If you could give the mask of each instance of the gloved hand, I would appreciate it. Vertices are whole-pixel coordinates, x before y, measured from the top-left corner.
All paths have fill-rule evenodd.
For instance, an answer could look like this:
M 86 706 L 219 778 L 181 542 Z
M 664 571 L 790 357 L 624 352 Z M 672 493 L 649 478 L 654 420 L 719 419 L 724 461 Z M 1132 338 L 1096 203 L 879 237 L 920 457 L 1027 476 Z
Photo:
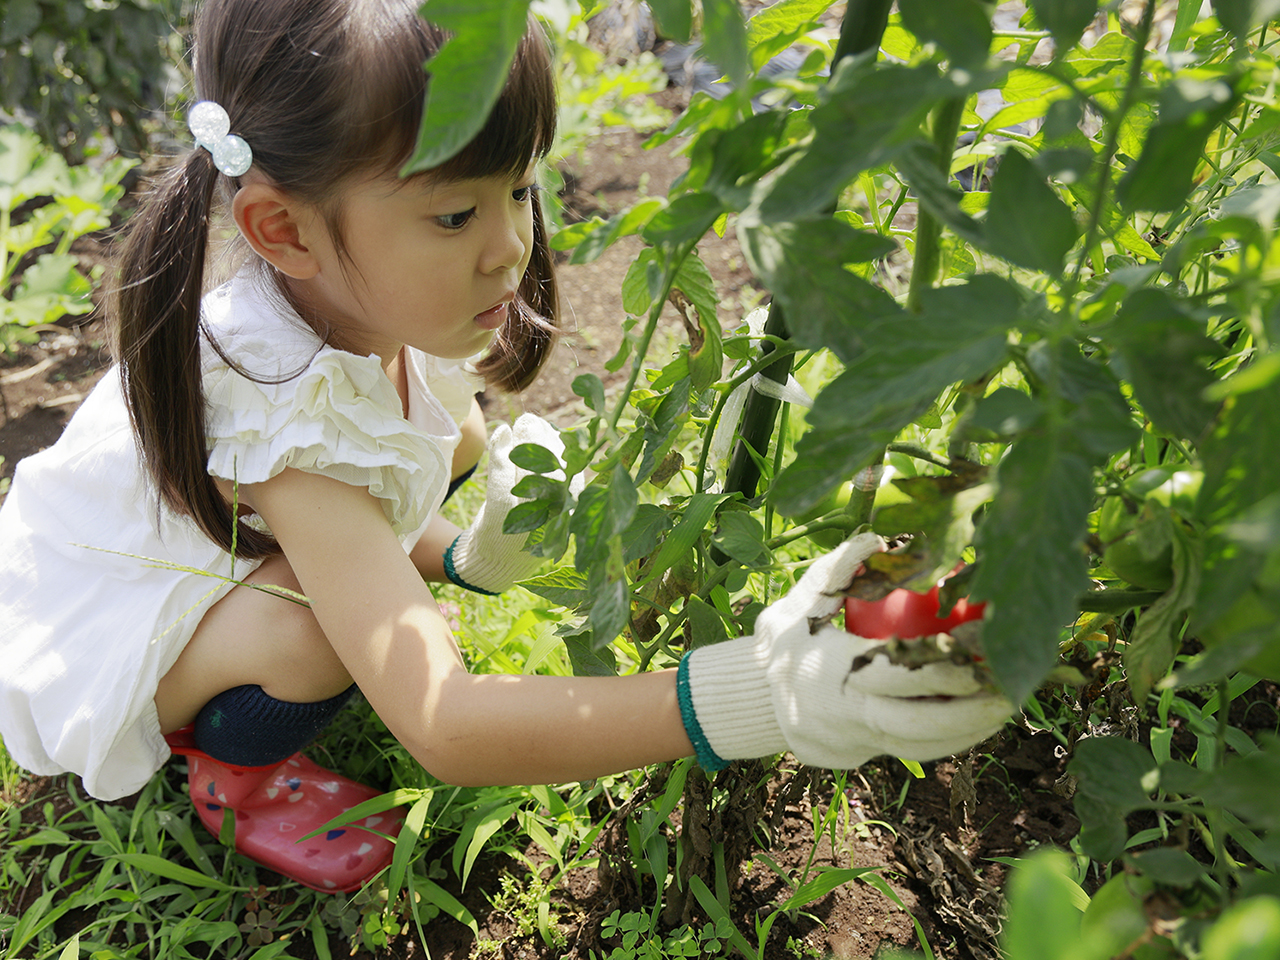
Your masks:
M 932 663 L 916 669 L 890 664 L 883 655 L 851 674 L 852 661 L 880 644 L 851 634 L 828 623 L 842 603 L 842 595 L 863 561 L 883 546 L 876 535 L 862 533 L 815 562 L 789 594 L 760 613 L 752 635 L 696 649 L 683 658 L 677 678 L 683 723 L 705 770 L 721 770 L 731 759 L 759 757 L 788 750 L 802 763 L 833 769 L 850 769 L 881 753 L 921 761 L 952 755 L 994 734 L 1014 710 L 1005 698 L 983 691 L 968 668 L 949 663 Z
M 564 445 L 556 428 L 535 414 L 523 414 L 517 420 L 513 429 L 502 423 L 495 429 L 489 441 L 486 498 L 472 524 L 455 539 L 445 554 L 445 572 L 452 582 L 469 590 L 490 595 L 500 593 L 518 581 L 533 576 L 544 563 L 544 559 L 524 551 L 529 534 L 503 534 L 503 526 L 506 516 L 521 500 L 512 493 L 512 488 L 530 472 L 514 465 L 510 458 L 513 448 L 524 443 L 534 443 L 550 449 L 563 464 Z M 581 489 L 584 477 L 574 479 L 575 493 Z M 564 479 L 563 471 L 547 474 L 553 479 Z

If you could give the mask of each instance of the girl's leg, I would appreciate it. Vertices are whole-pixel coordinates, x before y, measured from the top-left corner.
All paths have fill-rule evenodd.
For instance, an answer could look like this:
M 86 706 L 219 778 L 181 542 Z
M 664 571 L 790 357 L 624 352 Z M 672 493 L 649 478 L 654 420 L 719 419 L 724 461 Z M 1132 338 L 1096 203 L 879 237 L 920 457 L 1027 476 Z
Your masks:
M 253 860 L 319 891 L 353 891 L 389 863 L 405 812 L 398 807 L 298 840 L 380 793 L 320 767 L 299 752 L 332 718 L 355 687 L 307 608 L 246 586 L 237 586 L 206 613 L 189 644 L 159 686 L 156 699 L 162 727 L 174 752 L 187 755 L 189 790 L 200 820 L 217 836 L 233 820 L 236 849 Z M 246 581 L 300 589 L 286 560 L 280 556 L 264 562 Z M 180 730 L 194 720 L 194 731 Z
M 246 686 L 257 686 L 270 699 L 289 704 L 309 704 L 332 699 L 350 688 L 352 680 L 319 628 L 309 608 L 247 586 L 237 586 L 206 613 L 189 643 L 168 673 L 160 681 L 155 700 L 163 733 L 168 733 L 192 723 L 203 708 L 221 694 Z M 247 583 L 281 586 L 295 591 L 301 590 L 285 557 L 271 557 L 246 579 Z

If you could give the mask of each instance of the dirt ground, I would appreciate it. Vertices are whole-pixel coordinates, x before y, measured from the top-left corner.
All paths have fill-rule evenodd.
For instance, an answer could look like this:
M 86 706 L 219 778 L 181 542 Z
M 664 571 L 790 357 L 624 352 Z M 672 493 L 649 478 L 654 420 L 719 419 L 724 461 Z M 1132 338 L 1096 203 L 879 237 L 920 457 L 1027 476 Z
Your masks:
M 994 960 L 1005 867 L 991 858 L 1018 856 L 1038 844 L 1065 843 L 1078 829 L 1069 805 L 1053 788 L 1063 764 L 1053 737 L 1012 728 L 969 760 L 925 765 L 925 779 L 915 780 L 897 761 L 874 761 L 852 775 L 846 796 L 852 818 L 812 848 L 812 812 L 835 801 L 826 776 L 783 804 L 770 857 L 785 872 L 796 878 L 810 865 L 877 866 L 908 912 L 865 883 L 849 883 L 774 926 L 764 954 L 766 958 L 832 957 L 865 960 L 917 943 L 914 916 L 941 960 Z M 43 331 L 39 342 L 0 362 L 0 478 L 8 478 L 19 460 L 55 442 L 75 408 L 107 368 L 104 323 L 93 318 Z M 556 895 L 555 913 L 569 941 L 560 949 L 545 948 L 537 934 L 520 936 L 513 918 L 489 903 L 504 863 L 480 863 L 466 891 L 454 890 L 480 922 L 480 942 L 462 925 L 443 919 L 432 924 L 425 946 L 436 960 L 460 960 L 477 955 L 507 958 L 605 956 L 618 942 L 600 939 L 600 921 L 614 910 L 644 910 L 647 900 L 609 871 L 581 870 L 572 873 Z M 526 409 L 567 425 L 580 414 L 570 383 L 588 370 L 614 386 L 626 375 L 604 369 L 621 341 L 623 316 L 618 300 L 622 279 L 640 244 L 634 240 L 618 244 L 591 265 L 561 265 L 564 338 L 540 380 L 519 397 L 487 396 L 489 417 L 504 419 Z M 645 194 L 663 194 L 683 163 L 666 148 L 646 152 L 635 134 L 623 131 L 595 140 L 572 173 L 567 216 L 610 215 Z M 719 285 L 721 323 L 729 330 L 760 298 L 732 236 L 702 243 L 699 251 Z M 791 892 L 774 871 L 759 861 L 746 868 L 733 894 L 735 923 L 747 934 Z M 110 249 L 99 240 L 83 240 L 75 248 L 86 262 L 107 262 Z M 421 947 L 402 937 L 387 956 L 420 956 Z M 958 775 L 961 789 L 972 783 L 976 803 L 954 805 L 966 790 L 951 790 Z M 790 770 L 771 786 L 775 797 L 799 771 Z M 59 790 L 55 782 L 31 784 L 36 794 Z

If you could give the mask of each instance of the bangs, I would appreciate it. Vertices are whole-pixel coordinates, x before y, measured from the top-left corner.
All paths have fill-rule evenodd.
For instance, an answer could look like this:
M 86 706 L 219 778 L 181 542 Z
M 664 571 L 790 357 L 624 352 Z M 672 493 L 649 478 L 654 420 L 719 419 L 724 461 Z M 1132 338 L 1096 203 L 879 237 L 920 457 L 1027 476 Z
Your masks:
M 480 133 L 457 154 L 432 172 L 447 179 L 480 178 L 498 176 L 515 179 L 523 175 L 532 160 L 544 158 L 551 150 L 555 137 L 557 113 L 555 87 L 546 43 L 535 24 L 526 34 L 517 50 L 506 85 Z
M 425 104 L 430 95 L 430 72 L 422 66 L 447 42 L 448 34 L 419 18 L 416 4 L 400 8 L 406 19 L 390 25 L 376 43 L 366 44 L 358 57 L 360 69 L 352 74 L 365 77 L 355 95 L 347 128 L 351 140 L 347 156 L 362 157 L 388 173 L 398 172 L 415 152 Z M 548 44 L 539 25 L 532 19 L 518 46 L 506 82 L 483 128 L 464 148 L 440 166 L 420 174 L 450 180 L 500 176 L 514 179 L 522 176 L 532 159 L 546 157 L 554 143 L 557 115 L 556 93 Z

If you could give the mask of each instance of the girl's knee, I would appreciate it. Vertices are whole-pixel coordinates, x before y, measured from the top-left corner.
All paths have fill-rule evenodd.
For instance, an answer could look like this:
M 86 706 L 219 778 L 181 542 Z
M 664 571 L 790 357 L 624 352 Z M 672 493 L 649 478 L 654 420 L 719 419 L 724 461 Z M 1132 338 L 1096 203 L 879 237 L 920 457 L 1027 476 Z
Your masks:
M 206 612 L 189 643 L 160 683 L 155 698 L 163 729 L 169 731 L 192 721 L 197 711 L 215 695 L 241 685 L 256 685 L 278 700 L 301 703 L 325 700 L 350 687 L 351 677 L 320 628 L 309 607 L 261 589 L 241 585 L 230 592 Z M 260 587 L 278 586 L 300 593 L 300 586 L 283 556 L 266 560 L 245 582 Z

